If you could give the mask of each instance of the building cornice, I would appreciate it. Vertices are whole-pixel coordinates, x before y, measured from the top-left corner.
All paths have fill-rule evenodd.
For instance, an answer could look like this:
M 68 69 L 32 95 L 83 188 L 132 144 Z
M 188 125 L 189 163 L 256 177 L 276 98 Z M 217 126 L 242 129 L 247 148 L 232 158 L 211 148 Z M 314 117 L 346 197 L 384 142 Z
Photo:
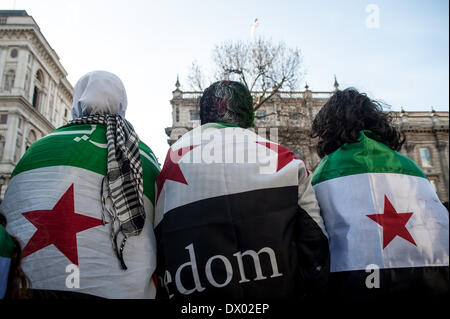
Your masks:
M 0 102 L 10 102 L 14 103 L 18 102 L 24 107 L 19 109 L 10 108 L 8 109 L 9 113 L 19 115 L 24 117 L 28 119 L 32 123 L 37 123 L 36 119 L 41 123 L 48 132 L 52 132 L 55 128 L 51 122 L 42 114 L 38 111 L 22 96 L 0 96 Z M 38 128 L 40 126 L 35 124 Z M 35 118 L 31 118 L 30 115 L 33 117 Z
M 40 64 L 51 66 L 55 74 L 60 78 L 66 78 L 67 72 L 60 62 L 58 56 L 48 43 L 44 36 L 41 33 L 37 25 L 2 25 L 0 28 L 0 39 L 25 40 L 31 43 L 36 52 L 43 60 Z M 67 80 L 66 86 L 68 91 L 73 91 L 73 88 Z M 21 44 L 17 44 L 17 46 L 21 46 Z

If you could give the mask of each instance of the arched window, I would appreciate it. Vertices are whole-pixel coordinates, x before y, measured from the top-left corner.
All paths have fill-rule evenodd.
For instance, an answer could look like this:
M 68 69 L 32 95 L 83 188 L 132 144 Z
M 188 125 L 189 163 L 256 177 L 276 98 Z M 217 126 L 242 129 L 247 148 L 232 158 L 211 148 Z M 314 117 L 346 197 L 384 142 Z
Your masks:
M 38 87 L 36 85 L 33 92 L 33 100 L 32 104 L 35 109 L 38 109 L 39 107 L 39 103 L 40 103 L 39 99 L 40 91 Z
M 175 121 L 178 122 L 179 122 L 179 116 L 180 114 L 179 107 L 176 107 L 176 111 L 175 109 L 176 113 L 176 117 Z
M 11 91 L 14 86 L 15 75 L 15 71 L 13 70 L 9 70 L 5 73 L 4 80 L 4 90 L 7 91 Z
M 36 73 L 36 79 L 39 83 L 39 84 L 43 85 L 44 79 L 43 72 L 40 70 L 39 69 Z
M 29 132 L 26 140 L 26 150 L 35 142 L 37 138 L 36 139 L 36 135 L 34 131 L 33 130 L 29 130 L 31 131 Z

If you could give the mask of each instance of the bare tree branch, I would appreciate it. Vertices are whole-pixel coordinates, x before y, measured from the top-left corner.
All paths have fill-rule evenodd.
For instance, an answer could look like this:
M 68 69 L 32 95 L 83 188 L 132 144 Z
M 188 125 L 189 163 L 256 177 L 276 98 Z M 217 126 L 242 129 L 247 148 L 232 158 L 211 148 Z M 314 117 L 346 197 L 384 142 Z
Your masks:
M 204 78 L 202 70 L 197 61 L 193 61 L 195 62 L 192 62 L 191 67 L 188 74 L 187 79 L 188 84 L 191 89 L 195 91 L 197 90 L 202 92 L 205 86 L 204 83 Z
M 269 100 L 282 89 L 287 88 L 292 91 L 297 89 L 298 84 L 303 76 L 302 69 L 302 58 L 300 49 L 287 47 L 284 42 L 274 43 L 270 40 L 262 38 L 258 38 L 253 41 L 229 41 L 215 46 L 212 53 L 212 59 L 216 67 L 214 75 L 214 80 L 233 80 L 242 82 L 252 93 L 254 100 L 254 110 L 256 110 Z M 193 63 L 188 78 L 188 82 L 191 86 L 196 88 L 203 87 L 204 77 L 198 64 Z

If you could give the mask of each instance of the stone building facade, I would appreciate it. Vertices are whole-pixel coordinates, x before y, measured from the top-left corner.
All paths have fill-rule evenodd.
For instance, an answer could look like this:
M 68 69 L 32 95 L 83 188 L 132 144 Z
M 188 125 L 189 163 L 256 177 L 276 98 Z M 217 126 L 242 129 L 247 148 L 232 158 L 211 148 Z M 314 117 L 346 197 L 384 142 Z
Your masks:
M 291 149 L 296 156 L 304 160 L 308 169 L 313 171 L 321 161 L 315 150 L 316 140 L 310 137 L 310 130 L 312 122 L 316 114 L 338 87 L 336 79 L 334 85 L 334 91 L 325 92 L 311 91 L 306 84 L 304 91 L 294 92 L 282 92 L 275 95 L 258 109 L 255 114 L 255 131 L 259 133 L 263 132 L 265 136 Z M 440 199 L 444 202 L 449 200 L 449 112 L 407 112 L 395 112 L 397 122 L 406 136 L 406 141 L 401 152 L 415 161 L 428 176 Z M 166 128 L 169 146 L 185 133 L 200 124 L 199 109 L 199 102 L 202 92 L 185 92 L 180 89 L 179 81 L 177 80 L 171 103 L 172 109 L 173 123 L 171 127 Z
M 34 19 L 22 10 L 0 10 L 0 152 L 0 198 L 2 198 L 10 177 L 11 172 L 27 148 L 35 141 L 51 132 L 71 119 L 71 106 L 73 95 L 73 88 L 67 79 L 67 72 L 61 64 L 58 56 L 44 37 Z

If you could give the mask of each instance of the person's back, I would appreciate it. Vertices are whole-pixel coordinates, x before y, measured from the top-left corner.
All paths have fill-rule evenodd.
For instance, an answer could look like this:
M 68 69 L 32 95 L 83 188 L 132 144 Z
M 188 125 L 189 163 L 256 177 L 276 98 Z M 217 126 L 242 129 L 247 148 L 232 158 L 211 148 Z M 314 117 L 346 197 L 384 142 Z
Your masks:
M 24 155 L 16 167 L 2 203 L 2 208 L 8 220 L 8 230 L 22 242 L 22 266 L 31 281 L 34 298 L 68 298 L 93 296 L 111 298 L 153 298 L 156 293 L 155 284 L 151 278 L 156 266 L 156 244 L 153 231 L 154 180 L 160 170 L 152 152 L 144 143 L 140 142 L 129 124 L 123 118 L 126 107 L 126 96 L 122 83 L 115 75 L 97 70 L 84 76 L 75 87 L 74 102 L 74 120 L 33 144 Z M 139 187 L 126 183 L 132 179 L 143 183 L 142 192 L 139 200 L 130 189 L 136 189 L 138 194 Z M 112 187 L 115 178 L 119 178 L 119 184 L 127 184 L 128 190 Z M 116 130 L 126 135 L 127 139 L 115 136 L 116 144 L 111 137 Z M 136 173 L 129 170 L 130 162 L 140 168 Z M 127 207 L 125 215 L 118 215 L 120 206 Z M 117 205 L 117 193 L 126 195 L 120 198 L 122 204 Z M 138 214 L 128 207 L 139 207 Z M 130 139 L 135 139 L 135 145 L 127 144 Z M 136 229 L 126 223 L 133 220 Z M 116 156 L 110 157 L 114 151 Z
M 310 181 L 310 176 L 302 161 L 296 158 L 288 149 L 261 137 L 244 127 L 252 126 L 253 119 L 252 97 L 242 84 L 230 81 L 216 82 L 204 92 L 200 106 L 203 125 L 185 134 L 169 150 L 163 169 L 157 179 L 157 200 L 155 216 L 155 230 L 158 246 L 158 272 L 163 286 L 158 291 L 159 296 L 173 298 L 227 298 L 231 299 L 300 297 L 323 289 L 326 284 L 328 268 L 328 244 L 319 210 Z
M 312 183 L 318 199 L 329 236 L 331 260 L 330 293 L 333 298 L 341 298 L 369 300 L 376 298 L 407 297 L 419 298 L 440 296 L 448 294 L 449 284 L 448 214 L 426 176 L 412 160 L 396 151 L 404 144 L 401 134 L 391 122 L 388 113 L 384 113 L 379 104 L 353 89 L 348 89 L 335 93 L 319 112 L 313 123 L 314 134 L 319 137 L 318 152 L 323 159 L 315 171 Z

